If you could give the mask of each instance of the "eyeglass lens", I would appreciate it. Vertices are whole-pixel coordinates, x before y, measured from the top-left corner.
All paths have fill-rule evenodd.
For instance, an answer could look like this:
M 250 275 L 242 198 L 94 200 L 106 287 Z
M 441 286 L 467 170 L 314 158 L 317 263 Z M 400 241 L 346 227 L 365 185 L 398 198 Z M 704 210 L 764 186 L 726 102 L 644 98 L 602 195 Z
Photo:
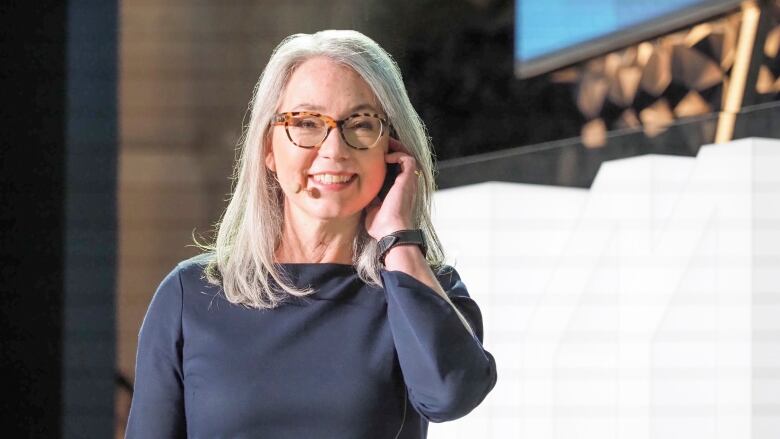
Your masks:
M 346 120 L 342 126 L 343 137 L 350 146 L 361 149 L 370 148 L 376 144 L 383 132 L 383 124 L 381 119 L 371 116 L 361 116 L 352 117 Z M 320 144 L 328 134 L 328 125 L 324 120 L 316 116 L 308 115 L 292 116 L 288 121 L 286 128 L 293 142 L 302 147 L 312 147 Z

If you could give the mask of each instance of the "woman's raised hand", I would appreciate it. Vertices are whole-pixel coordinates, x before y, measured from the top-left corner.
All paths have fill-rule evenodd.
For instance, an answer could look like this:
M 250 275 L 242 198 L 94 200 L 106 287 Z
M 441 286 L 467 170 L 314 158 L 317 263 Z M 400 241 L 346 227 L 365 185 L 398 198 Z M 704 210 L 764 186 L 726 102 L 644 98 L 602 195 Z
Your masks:
M 403 144 L 395 139 L 389 138 L 389 151 L 385 156 L 386 163 L 399 165 L 400 171 L 385 198 L 381 200 L 377 197 L 367 208 L 365 223 L 367 231 L 373 238 L 378 239 L 399 230 L 414 228 L 416 224 L 413 217 L 414 205 L 418 183 L 417 164 L 415 158 L 411 155 Z

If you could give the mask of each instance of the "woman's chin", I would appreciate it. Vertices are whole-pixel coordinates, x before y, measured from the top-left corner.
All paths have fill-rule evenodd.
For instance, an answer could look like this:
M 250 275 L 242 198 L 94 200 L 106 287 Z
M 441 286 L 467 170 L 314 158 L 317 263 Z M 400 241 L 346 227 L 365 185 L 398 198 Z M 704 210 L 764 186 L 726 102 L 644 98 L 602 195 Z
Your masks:
M 362 209 L 325 208 L 311 210 L 309 215 L 312 220 L 320 222 L 354 221 L 356 217 L 360 216 Z

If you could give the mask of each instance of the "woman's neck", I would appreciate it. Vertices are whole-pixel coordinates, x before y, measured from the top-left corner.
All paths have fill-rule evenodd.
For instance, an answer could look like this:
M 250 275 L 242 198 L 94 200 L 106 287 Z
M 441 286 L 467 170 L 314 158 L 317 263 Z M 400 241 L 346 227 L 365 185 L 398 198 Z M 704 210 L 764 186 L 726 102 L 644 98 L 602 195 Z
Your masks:
M 282 232 L 282 238 L 276 252 L 276 258 L 279 263 L 333 263 L 352 264 L 353 243 L 357 232 L 360 218 L 359 214 L 347 219 L 331 220 L 313 220 L 309 218 L 301 218 L 302 215 L 291 214 L 289 210 L 285 209 L 285 219 Z

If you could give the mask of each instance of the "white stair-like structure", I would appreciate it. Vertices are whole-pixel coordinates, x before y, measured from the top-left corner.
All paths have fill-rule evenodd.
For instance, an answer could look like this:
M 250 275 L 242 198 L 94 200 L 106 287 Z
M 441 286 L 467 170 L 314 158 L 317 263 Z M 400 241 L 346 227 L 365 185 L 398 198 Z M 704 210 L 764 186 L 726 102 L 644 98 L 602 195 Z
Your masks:
M 434 221 L 450 258 L 484 313 L 486 346 L 498 360 L 498 385 L 479 408 L 464 419 L 430 426 L 429 438 L 638 439 L 771 439 L 780 438 L 780 141 L 755 138 L 702 147 L 696 158 L 652 155 L 604 162 L 590 190 L 503 183 L 488 183 L 439 191 L 435 197 Z

